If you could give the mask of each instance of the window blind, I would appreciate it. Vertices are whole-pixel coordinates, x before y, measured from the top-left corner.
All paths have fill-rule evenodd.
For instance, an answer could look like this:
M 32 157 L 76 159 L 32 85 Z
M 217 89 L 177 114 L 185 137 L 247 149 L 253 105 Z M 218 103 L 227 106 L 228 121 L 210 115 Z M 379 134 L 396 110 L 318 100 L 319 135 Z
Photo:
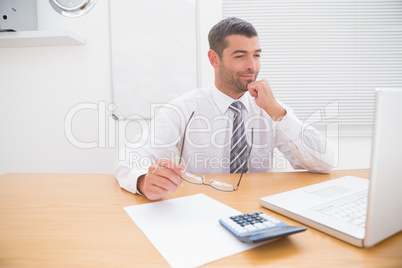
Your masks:
M 336 121 L 342 126 L 372 125 L 374 112 L 374 89 L 378 87 L 402 87 L 402 1 L 397 0 L 249 0 L 223 0 L 223 18 L 234 16 L 241 18 L 253 24 L 259 33 L 260 44 L 262 49 L 261 66 L 259 77 L 267 79 L 273 89 L 275 97 L 291 106 L 301 120 L 305 120 L 318 111 L 323 111 L 330 103 L 339 105 Z

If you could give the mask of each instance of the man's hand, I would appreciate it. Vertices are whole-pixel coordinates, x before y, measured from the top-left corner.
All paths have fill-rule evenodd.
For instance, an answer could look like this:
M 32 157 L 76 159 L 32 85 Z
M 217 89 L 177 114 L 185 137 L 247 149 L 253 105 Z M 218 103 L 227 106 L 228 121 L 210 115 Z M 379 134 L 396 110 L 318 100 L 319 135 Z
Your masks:
M 273 95 L 272 90 L 267 80 L 254 81 L 248 84 L 247 88 L 251 96 L 255 98 L 256 104 L 261 108 L 275 121 L 280 121 L 286 114 L 286 110 L 279 105 Z
M 185 174 L 185 166 L 176 162 L 172 160 L 166 159 L 158 159 L 155 164 L 148 169 L 148 173 L 138 178 L 137 185 L 138 190 L 143 194 L 150 200 L 156 200 L 161 198 L 169 192 L 176 192 L 178 187 L 183 186 L 183 181 L 179 176 Z

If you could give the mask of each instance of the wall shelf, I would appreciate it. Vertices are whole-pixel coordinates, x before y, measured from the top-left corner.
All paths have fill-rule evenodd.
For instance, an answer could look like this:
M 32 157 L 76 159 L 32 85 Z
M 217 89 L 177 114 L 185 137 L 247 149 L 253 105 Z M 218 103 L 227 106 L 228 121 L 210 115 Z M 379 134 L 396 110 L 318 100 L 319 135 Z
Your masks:
M 56 31 L 46 30 L 48 31 L 32 31 L 10 32 L 0 32 L 0 48 L 23 47 L 31 47 L 54 46 L 59 46 L 82 45 L 86 45 L 86 39 L 72 32 L 63 30 L 63 31 L 58 30 Z

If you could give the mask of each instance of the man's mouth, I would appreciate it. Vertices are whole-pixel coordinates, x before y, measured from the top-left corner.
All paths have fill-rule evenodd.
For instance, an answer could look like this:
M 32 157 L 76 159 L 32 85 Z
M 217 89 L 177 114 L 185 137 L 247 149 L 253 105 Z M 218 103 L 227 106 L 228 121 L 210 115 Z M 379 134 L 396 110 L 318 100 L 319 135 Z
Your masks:
M 247 80 L 254 80 L 255 76 L 254 74 L 243 74 L 239 76 L 241 76 L 241 77 Z

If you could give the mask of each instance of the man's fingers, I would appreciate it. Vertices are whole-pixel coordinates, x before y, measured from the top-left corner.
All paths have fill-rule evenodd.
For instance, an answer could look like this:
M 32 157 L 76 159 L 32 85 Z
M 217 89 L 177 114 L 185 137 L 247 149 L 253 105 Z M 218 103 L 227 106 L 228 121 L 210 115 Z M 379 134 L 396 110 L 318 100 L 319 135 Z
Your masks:
M 264 83 L 261 81 L 253 81 L 247 85 L 247 89 L 252 97 L 256 98 L 259 97 L 259 91 L 263 89 L 264 89 Z
M 158 176 L 162 177 L 167 180 L 170 180 L 176 187 L 179 186 L 183 186 L 183 181 L 180 176 L 181 175 L 185 174 L 185 166 L 174 161 L 169 159 L 158 159 L 153 166 L 150 167 L 148 171 L 150 173 L 156 174 Z
M 153 200 L 157 200 L 163 197 L 163 196 L 167 194 L 168 190 L 164 188 L 160 187 L 156 184 L 157 182 L 156 175 L 152 173 L 147 173 L 143 179 L 143 185 L 141 191 L 148 199 Z
M 168 192 L 176 192 L 178 187 L 183 185 L 183 181 L 179 176 L 185 173 L 185 166 L 174 161 L 169 159 L 158 159 L 153 166 L 148 167 L 148 172 L 143 178 L 140 183 L 141 187 L 141 192 L 149 199 L 154 200 L 162 198 Z
M 159 192 L 165 195 L 168 191 L 172 192 L 176 192 L 178 187 L 172 180 L 165 177 L 161 176 L 158 174 L 147 174 L 145 178 L 148 188 L 154 192 Z
M 174 161 L 174 160 L 163 158 L 159 159 L 156 160 L 155 165 L 173 170 L 177 175 L 184 175 L 186 171 L 185 166 Z

